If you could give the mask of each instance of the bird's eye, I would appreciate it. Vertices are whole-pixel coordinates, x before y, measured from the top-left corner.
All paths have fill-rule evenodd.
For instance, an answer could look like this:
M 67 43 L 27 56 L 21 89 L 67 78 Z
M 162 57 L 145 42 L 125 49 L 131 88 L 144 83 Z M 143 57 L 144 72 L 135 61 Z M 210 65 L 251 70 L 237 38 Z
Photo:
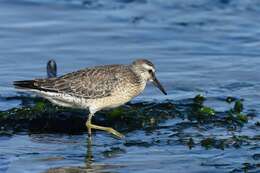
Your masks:
M 150 74 L 154 72 L 152 70 L 148 70 L 148 71 Z

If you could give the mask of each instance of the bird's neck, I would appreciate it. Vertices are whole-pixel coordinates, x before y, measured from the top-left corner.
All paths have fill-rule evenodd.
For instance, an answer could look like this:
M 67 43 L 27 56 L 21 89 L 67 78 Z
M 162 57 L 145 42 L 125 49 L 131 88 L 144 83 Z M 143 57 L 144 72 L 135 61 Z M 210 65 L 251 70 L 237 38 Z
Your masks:
M 140 80 L 141 81 L 144 83 L 148 82 L 147 81 L 147 78 L 145 74 L 145 73 L 146 72 L 141 69 L 133 65 L 130 66 L 130 67 L 135 74 Z

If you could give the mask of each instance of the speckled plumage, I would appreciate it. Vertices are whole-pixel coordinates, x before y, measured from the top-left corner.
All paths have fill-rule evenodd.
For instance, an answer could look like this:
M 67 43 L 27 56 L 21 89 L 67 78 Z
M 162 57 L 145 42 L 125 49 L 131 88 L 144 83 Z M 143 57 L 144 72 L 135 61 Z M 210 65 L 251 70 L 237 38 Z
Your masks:
M 60 93 L 65 93 L 70 94 L 74 96 L 83 97 L 86 99 L 95 99 L 110 96 L 119 88 L 127 83 L 137 86 L 141 84 L 141 79 L 133 72 L 129 66 L 119 65 L 109 65 L 105 66 L 98 66 L 93 68 L 89 68 L 75 72 L 67 74 L 51 81 L 47 81 L 42 84 L 41 87 L 48 89 L 54 90 Z
M 134 97 L 140 94 L 144 89 L 148 81 L 153 81 L 158 88 L 165 94 L 167 94 L 155 76 L 155 67 L 150 61 L 143 59 L 139 59 L 128 65 L 106 65 L 83 69 L 75 72 L 69 73 L 59 77 L 55 77 L 44 79 L 39 79 L 24 81 L 15 81 L 14 84 L 16 87 L 36 92 L 40 95 L 54 103 L 62 106 L 89 109 L 90 113 L 89 119 L 86 125 L 89 130 L 89 134 L 91 134 L 91 128 L 94 128 L 108 131 L 122 138 L 121 134 L 112 129 L 91 124 L 91 118 L 95 112 L 105 108 L 111 108 L 119 106 L 129 101 Z
M 102 99 L 107 97 L 111 99 L 111 97 L 119 95 L 118 96 L 125 100 L 127 96 L 130 99 L 135 96 L 139 94 L 144 88 L 144 83 L 141 79 L 131 68 L 131 66 L 125 65 L 106 65 L 102 66 L 97 66 L 92 68 L 88 68 L 67 74 L 57 78 L 40 79 L 36 79 L 32 81 L 35 88 L 31 88 L 51 101 L 56 100 L 61 100 L 63 96 L 63 94 L 80 99 L 84 105 L 71 104 L 71 107 L 79 107 L 84 108 L 89 107 L 90 102 L 89 100 L 93 101 L 97 99 L 101 102 L 109 102 Z M 111 105 L 113 105 L 112 100 L 111 101 Z M 109 107 L 108 103 L 105 104 Z M 50 95 L 47 93 L 53 93 Z M 53 95 L 54 97 L 50 96 Z

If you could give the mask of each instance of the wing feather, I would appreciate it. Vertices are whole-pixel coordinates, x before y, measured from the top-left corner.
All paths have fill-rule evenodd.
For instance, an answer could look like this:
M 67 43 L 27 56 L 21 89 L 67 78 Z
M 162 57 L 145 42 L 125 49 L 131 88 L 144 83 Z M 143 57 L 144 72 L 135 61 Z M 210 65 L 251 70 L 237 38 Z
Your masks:
M 79 97 L 83 97 L 87 99 L 92 99 L 110 96 L 116 86 L 120 82 L 116 74 L 119 70 L 123 67 L 118 65 L 109 66 L 101 66 L 93 68 L 86 69 L 75 72 L 70 73 L 55 79 L 46 79 L 38 81 L 40 88 L 46 90 L 55 91 L 59 93 L 64 93 Z

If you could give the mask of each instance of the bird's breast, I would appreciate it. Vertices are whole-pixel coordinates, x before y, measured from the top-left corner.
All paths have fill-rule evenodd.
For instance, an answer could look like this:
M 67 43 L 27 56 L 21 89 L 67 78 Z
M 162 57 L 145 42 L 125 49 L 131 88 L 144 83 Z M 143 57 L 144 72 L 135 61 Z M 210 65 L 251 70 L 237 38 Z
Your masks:
M 127 86 L 117 87 L 119 88 L 114 89 L 114 90 L 110 96 L 102 98 L 97 99 L 89 100 L 89 105 L 94 108 L 92 109 L 99 110 L 106 108 L 112 108 L 117 107 L 124 104 L 128 102 L 133 98 L 140 94 L 144 89 L 145 87 L 145 82 L 144 84 L 134 85 L 130 84 Z

